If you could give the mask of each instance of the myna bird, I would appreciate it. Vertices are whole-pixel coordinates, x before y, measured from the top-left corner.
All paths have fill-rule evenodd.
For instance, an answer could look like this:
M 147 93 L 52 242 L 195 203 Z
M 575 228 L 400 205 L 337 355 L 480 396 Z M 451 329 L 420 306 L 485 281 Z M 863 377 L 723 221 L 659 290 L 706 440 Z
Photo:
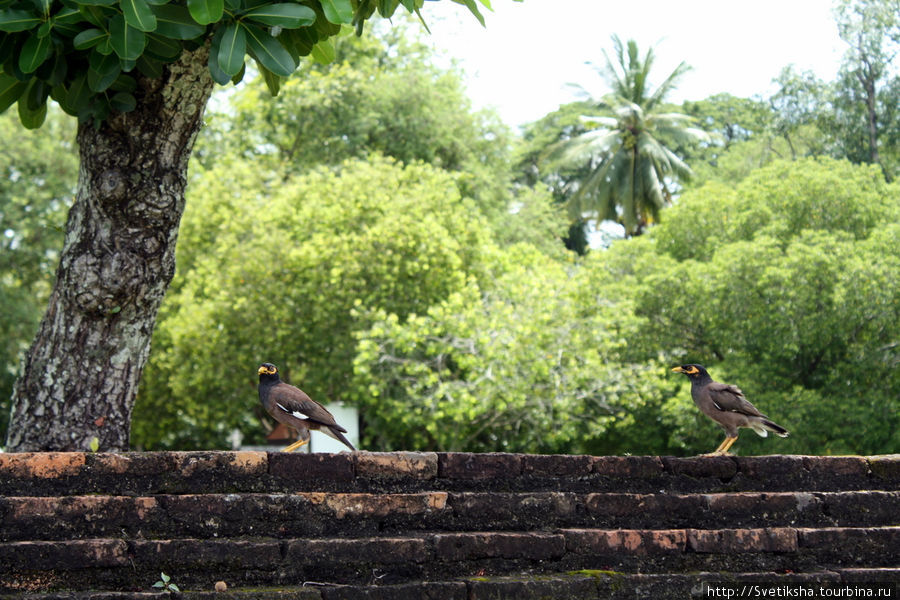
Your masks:
M 356 450 L 342 433 L 348 433 L 346 429 L 337 424 L 331 413 L 301 390 L 281 381 L 276 367 L 270 363 L 262 363 L 258 370 L 259 378 L 259 397 L 264 408 L 275 420 L 296 429 L 300 436 L 299 440 L 282 450 L 286 452 L 290 452 L 308 443 L 310 436 L 309 430 L 317 430 L 343 443 L 352 451 Z
M 760 437 L 767 437 L 767 432 L 770 431 L 781 437 L 787 437 L 789 432 L 769 419 L 751 404 L 737 386 L 713 381 L 711 377 L 703 366 L 696 364 L 690 364 L 674 367 L 671 371 L 685 374 L 691 381 L 691 394 L 692 398 L 701 411 L 717 423 L 725 430 L 726 438 L 711 455 L 724 455 L 738 438 L 738 428 L 752 428 Z

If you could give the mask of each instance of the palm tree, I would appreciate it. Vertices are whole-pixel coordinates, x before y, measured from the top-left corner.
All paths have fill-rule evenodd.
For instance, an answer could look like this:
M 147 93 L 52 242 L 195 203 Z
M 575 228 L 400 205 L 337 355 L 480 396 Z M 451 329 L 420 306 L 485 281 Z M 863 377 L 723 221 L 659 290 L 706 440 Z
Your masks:
M 599 220 L 611 219 L 624 225 L 627 236 L 639 235 L 647 225 L 658 219 L 660 209 L 671 203 L 673 183 L 690 178 L 691 170 L 672 148 L 708 139 L 706 132 L 692 127 L 693 119 L 685 114 L 662 111 L 662 101 L 689 68 L 683 61 L 653 92 L 649 90 L 649 74 L 654 60 L 652 47 L 641 59 L 636 42 L 630 40 L 625 46 L 617 36 L 613 36 L 614 60 L 604 51 L 606 66 L 603 72 L 613 91 L 595 104 L 602 114 L 582 117 L 589 130 L 577 136 L 560 142 L 552 146 L 548 156 L 555 164 L 568 166 L 587 165 L 586 176 L 569 183 L 573 188 L 569 201 L 570 214 L 575 219 L 588 215 Z

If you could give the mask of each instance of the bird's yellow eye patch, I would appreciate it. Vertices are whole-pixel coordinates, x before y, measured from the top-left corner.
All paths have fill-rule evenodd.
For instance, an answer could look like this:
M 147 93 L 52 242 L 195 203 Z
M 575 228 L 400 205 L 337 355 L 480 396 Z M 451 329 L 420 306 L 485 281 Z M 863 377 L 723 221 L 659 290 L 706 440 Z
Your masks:
M 696 367 L 692 366 L 690 366 L 686 371 L 685 369 L 685 373 L 690 374 L 695 374 L 699 373 L 699 371 Z

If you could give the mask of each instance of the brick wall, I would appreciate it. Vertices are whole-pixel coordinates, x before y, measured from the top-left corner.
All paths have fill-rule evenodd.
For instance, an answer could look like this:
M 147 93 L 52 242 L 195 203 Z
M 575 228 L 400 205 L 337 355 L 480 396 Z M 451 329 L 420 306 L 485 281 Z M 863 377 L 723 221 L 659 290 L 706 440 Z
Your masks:
M 572 598 L 700 597 L 703 581 L 856 582 L 900 582 L 900 456 L 858 457 L 767 456 L 763 457 L 610 457 L 448 453 L 287 454 L 256 452 L 177 452 L 112 454 L 70 453 L 0 454 L 0 595 L 39 598 L 137 598 L 170 596 L 150 587 L 166 571 L 187 598 L 306 598 L 312 600 L 363 598 Z M 212 592 L 217 581 L 227 582 L 228 592 Z

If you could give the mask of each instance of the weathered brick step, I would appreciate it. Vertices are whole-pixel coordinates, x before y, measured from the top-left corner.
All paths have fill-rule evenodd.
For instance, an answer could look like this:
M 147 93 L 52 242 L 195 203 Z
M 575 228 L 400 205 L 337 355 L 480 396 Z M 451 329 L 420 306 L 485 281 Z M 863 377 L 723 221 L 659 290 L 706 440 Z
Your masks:
M 257 588 L 229 587 L 226 594 L 210 591 L 211 583 L 202 591 L 198 589 L 184 589 L 177 597 L 189 600 L 338 600 L 533 600 L 551 598 L 565 598 L 583 600 L 651 598 L 670 599 L 709 598 L 709 590 L 722 589 L 723 584 L 738 590 L 746 586 L 762 586 L 781 587 L 783 591 L 801 588 L 818 591 L 821 586 L 850 588 L 857 590 L 866 585 L 879 584 L 880 588 L 891 591 L 891 598 L 900 592 L 900 569 L 854 569 L 850 568 L 804 573 L 755 572 L 728 574 L 705 572 L 691 574 L 629 574 L 611 571 L 592 571 L 549 574 L 529 577 L 480 577 L 451 581 L 415 582 L 391 585 L 346 585 L 324 586 L 309 585 Z M 167 592 L 90 592 L 56 593 L 48 592 L 15 597 L 31 600 L 166 600 L 175 596 Z M 14 596 L 0 595 L 4 599 Z
M 0 592 L 59 587 L 69 590 L 88 589 L 133 591 L 137 582 L 152 580 L 163 570 L 186 588 L 209 585 L 210 580 L 224 580 L 236 585 L 295 585 L 307 581 L 347 584 L 397 583 L 482 575 L 535 574 L 585 569 L 613 570 L 630 573 L 787 571 L 806 572 L 857 567 L 897 569 L 900 527 L 858 528 L 774 528 L 706 530 L 692 529 L 647 530 L 564 529 L 535 533 L 501 532 L 435 533 L 412 536 L 327 539 L 147 540 L 96 539 L 68 541 L 33 541 L 0 543 Z
M 643 528 L 650 522 L 656 528 L 715 528 L 793 526 L 887 526 L 900 524 L 900 492 L 746 492 L 707 494 L 658 494 L 539 492 L 428 492 L 394 494 L 299 492 L 291 494 L 231 494 L 118 496 L 0 497 L 0 541 L 120 537 L 152 538 L 269 536 L 281 538 L 397 534 L 412 531 L 536 530 L 565 527 Z
M 323 492 L 410 492 L 436 490 L 451 491 L 553 491 L 584 492 L 599 491 L 647 493 L 663 489 L 672 492 L 783 491 L 900 490 L 900 455 L 865 457 L 768 456 L 754 457 L 612 457 L 447 453 L 389 453 L 293 454 L 254 452 L 153 452 L 113 454 L 93 453 L 44 453 L 0 454 L 0 495 L 29 496 L 81 495 L 98 493 L 124 495 L 318 491 Z

